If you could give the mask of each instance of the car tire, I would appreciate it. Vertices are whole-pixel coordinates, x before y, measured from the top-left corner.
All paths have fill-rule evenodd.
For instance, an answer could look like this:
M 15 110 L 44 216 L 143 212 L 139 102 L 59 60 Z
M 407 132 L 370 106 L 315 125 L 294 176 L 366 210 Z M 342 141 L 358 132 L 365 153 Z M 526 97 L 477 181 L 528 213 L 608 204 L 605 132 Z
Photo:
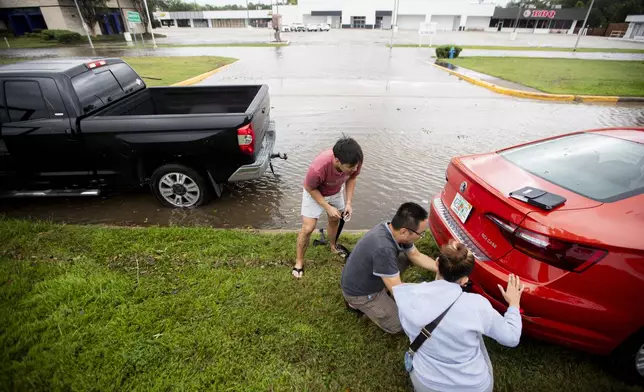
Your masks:
M 613 366 L 614 370 L 619 373 L 617 375 L 625 381 L 631 383 L 639 384 L 644 386 L 644 329 L 637 333 L 625 341 L 615 352 L 613 356 L 614 361 Z
M 172 163 L 164 165 L 156 169 L 152 175 L 150 185 L 152 191 L 157 198 L 164 206 L 172 208 L 187 208 L 198 207 L 208 202 L 212 195 L 212 187 L 199 172 L 189 167 L 179 164 Z

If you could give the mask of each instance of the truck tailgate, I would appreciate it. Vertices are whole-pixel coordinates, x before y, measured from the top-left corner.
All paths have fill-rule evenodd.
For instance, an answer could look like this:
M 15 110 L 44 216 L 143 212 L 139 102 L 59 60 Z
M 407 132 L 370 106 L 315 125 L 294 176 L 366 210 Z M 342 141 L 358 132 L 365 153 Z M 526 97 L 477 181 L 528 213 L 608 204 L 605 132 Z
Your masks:
M 247 109 L 246 114 L 249 119 L 255 133 L 255 158 L 256 158 L 264 141 L 264 137 L 268 131 L 270 118 L 270 98 L 267 85 L 263 85 L 259 90 L 257 94 Z

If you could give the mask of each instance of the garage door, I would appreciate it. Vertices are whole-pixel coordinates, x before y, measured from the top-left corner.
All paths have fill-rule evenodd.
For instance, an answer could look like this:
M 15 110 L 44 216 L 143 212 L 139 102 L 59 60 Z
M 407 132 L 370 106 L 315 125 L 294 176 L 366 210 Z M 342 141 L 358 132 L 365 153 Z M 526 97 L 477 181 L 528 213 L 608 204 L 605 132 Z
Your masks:
M 431 21 L 433 23 L 437 23 L 437 30 L 442 31 L 452 31 L 454 27 L 454 19 L 455 17 L 451 15 L 433 15 Z
M 425 22 L 425 15 L 398 15 L 398 28 L 408 30 L 419 30 L 420 24 Z
M 305 25 L 308 24 L 314 24 L 327 23 L 327 16 L 318 16 L 306 15 L 307 14 L 303 15 L 303 22 Z
M 484 30 L 484 29 L 489 27 L 491 17 L 479 17 L 469 16 L 467 19 L 466 26 L 466 30 Z

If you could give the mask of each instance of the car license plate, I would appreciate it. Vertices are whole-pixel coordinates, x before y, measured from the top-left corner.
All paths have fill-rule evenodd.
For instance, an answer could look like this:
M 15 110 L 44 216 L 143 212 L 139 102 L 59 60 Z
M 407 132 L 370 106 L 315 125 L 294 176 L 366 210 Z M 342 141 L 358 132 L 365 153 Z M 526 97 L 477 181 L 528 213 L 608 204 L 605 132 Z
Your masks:
M 472 205 L 467 201 L 457 192 L 451 205 L 451 209 L 455 212 L 459 219 L 464 225 L 472 209 Z

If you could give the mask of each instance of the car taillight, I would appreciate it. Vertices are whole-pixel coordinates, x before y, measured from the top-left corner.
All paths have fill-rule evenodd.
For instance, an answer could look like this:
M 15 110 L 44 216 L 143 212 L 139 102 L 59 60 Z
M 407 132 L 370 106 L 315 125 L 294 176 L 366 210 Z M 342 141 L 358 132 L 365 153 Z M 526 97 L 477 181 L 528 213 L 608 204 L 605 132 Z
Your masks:
M 255 151 L 255 142 L 254 144 L 255 135 L 254 130 L 251 123 L 242 127 L 237 130 L 238 145 L 242 153 L 250 155 L 253 155 Z
M 493 215 L 486 216 L 500 228 L 502 233 L 512 244 L 514 248 L 529 256 L 564 270 L 577 272 L 581 272 L 602 259 L 607 253 L 606 251 L 564 241 L 534 232 L 505 221 Z
M 104 60 L 98 60 L 100 61 L 96 61 L 88 63 L 86 65 L 89 69 L 93 69 L 98 67 L 106 65 L 106 61 Z

